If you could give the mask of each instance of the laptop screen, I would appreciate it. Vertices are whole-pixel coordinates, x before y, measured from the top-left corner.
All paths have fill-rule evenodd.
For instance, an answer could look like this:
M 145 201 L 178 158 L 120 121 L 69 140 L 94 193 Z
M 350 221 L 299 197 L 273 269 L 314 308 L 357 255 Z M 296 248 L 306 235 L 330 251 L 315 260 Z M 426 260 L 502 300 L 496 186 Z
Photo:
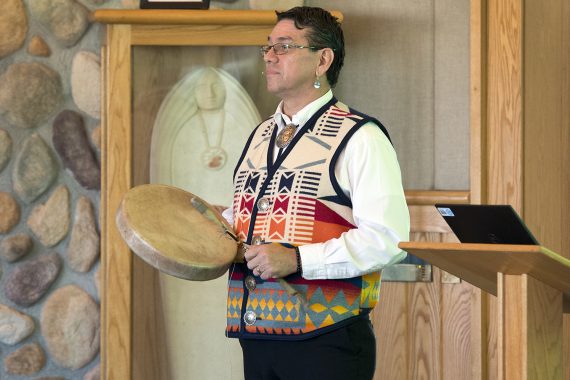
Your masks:
M 440 214 L 445 220 L 460 242 L 465 243 L 504 244 L 537 245 L 538 243 L 517 213 L 510 205 L 467 205 L 445 204 L 436 204 L 435 206 Z

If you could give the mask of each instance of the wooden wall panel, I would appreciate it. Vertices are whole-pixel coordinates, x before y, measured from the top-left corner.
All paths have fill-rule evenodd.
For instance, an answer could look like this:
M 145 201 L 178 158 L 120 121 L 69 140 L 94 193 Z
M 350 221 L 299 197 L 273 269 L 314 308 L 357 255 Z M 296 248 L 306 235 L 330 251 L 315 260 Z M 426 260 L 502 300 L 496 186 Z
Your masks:
M 409 345 L 408 344 L 409 340 L 408 336 L 410 332 L 407 318 L 411 306 L 408 301 L 408 285 L 394 282 L 386 282 L 381 284 L 381 296 L 378 304 L 372 313 L 371 318 L 376 336 L 376 345 L 377 349 L 376 364 L 376 369 L 374 380 L 405 379 L 409 379 L 410 358 L 408 354 Z
M 570 257 L 570 235 L 567 230 L 570 223 L 570 112 L 570 2 L 563 0 L 554 0 L 547 3 L 527 1 L 525 11 L 525 85 L 524 108 L 525 130 L 525 146 L 524 165 L 525 175 L 524 192 L 525 196 L 524 209 L 525 219 L 542 244 L 566 257 Z M 570 358 L 570 315 L 564 317 L 564 358 Z M 567 359 L 564 371 L 564 379 L 570 379 L 570 364 Z
M 474 309 L 479 311 L 478 302 L 480 290 L 465 281 L 459 283 L 441 283 L 441 289 L 442 299 L 441 304 L 442 340 L 441 338 L 442 364 L 443 371 L 442 378 L 450 380 L 459 379 L 481 379 L 478 356 L 481 356 L 480 339 L 475 330 L 480 327 L 481 312 L 473 313 Z M 456 237 L 452 234 L 442 235 L 442 242 L 457 242 Z
M 560 333 L 563 328 L 562 313 L 563 305 L 563 301 L 561 292 L 526 275 L 527 289 L 533 289 L 530 296 L 527 301 L 528 311 L 527 322 L 528 326 L 535 326 L 538 328 L 529 328 L 528 337 L 528 342 L 546 342 L 547 350 L 536 349 L 532 344 L 527 351 L 528 379 L 563 379 L 563 368 L 560 363 L 563 363 L 562 343 L 560 339 Z
M 524 171 L 525 175 L 524 188 L 524 215 L 527 223 L 539 241 L 553 251 L 562 253 L 562 230 L 568 227 L 562 225 L 562 216 L 564 212 L 564 199 L 566 195 L 562 193 L 565 176 L 563 172 L 562 150 L 569 148 L 563 137 L 563 115 L 570 108 L 570 104 L 562 104 L 564 70 L 569 65 L 562 62 L 563 20 L 561 16 L 563 0 L 552 0 L 549 7 L 539 2 L 527 1 L 525 12 L 525 20 L 524 83 L 525 87 L 524 98 Z
M 478 352 L 472 343 L 472 335 L 473 324 L 472 320 L 471 307 L 473 299 L 473 291 L 477 289 L 465 282 L 458 284 L 442 284 L 442 308 L 442 328 L 442 337 L 441 342 L 442 350 L 442 366 L 445 370 L 442 374 L 442 379 L 476 379 L 473 372 L 472 362 L 476 353 Z
M 487 377 L 481 377 L 484 379 L 494 380 L 498 378 L 499 369 L 498 366 L 498 360 L 499 354 L 497 344 L 498 330 L 497 315 L 498 311 L 497 298 L 487 294 L 482 311 L 482 315 L 485 320 L 487 327 L 485 336 L 487 345 L 486 366 L 487 372 L 485 373 Z
M 427 283 L 410 283 L 408 299 L 411 305 L 408 323 L 409 331 L 410 379 L 441 379 L 441 327 L 444 323 L 440 319 L 442 315 L 440 301 L 440 275 L 437 271 L 433 277 L 433 282 Z M 410 235 L 411 241 L 441 241 L 441 235 L 434 233 L 416 233 Z

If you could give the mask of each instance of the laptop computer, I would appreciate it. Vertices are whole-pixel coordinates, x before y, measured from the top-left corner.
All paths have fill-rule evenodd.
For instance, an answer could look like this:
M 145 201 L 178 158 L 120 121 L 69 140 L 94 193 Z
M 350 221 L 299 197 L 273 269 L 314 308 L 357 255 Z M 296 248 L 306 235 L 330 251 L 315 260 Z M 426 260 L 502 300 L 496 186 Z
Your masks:
M 436 204 L 435 206 L 439 212 L 461 243 L 505 244 L 538 245 L 537 241 L 516 212 L 510 205 L 468 205 L 446 204 Z

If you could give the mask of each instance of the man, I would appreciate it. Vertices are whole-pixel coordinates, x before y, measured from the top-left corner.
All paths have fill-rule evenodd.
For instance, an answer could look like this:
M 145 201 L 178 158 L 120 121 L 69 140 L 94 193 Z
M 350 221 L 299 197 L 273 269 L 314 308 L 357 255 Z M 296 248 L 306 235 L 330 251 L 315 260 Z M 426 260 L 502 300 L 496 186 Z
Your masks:
M 282 99 L 275 114 L 260 124 L 251 135 L 234 172 L 233 226 L 244 245 L 246 263 L 234 265 L 230 271 L 227 336 L 239 338 L 243 351 L 245 377 L 250 379 L 369 379 L 373 377 L 375 361 L 375 341 L 368 314 L 378 300 L 381 268 L 404 259 L 405 253 L 397 247 L 399 241 L 409 239 L 409 216 L 402 188 L 399 165 L 387 133 L 379 121 L 351 109 L 334 98 L 331 89 L 336 84 L 344 56 L 344 40 L 339 21 L 321 8 L 297 7 L 277 14 L 278 21 L 261 52 L 266 65 L 265 73 L 268 91 Z

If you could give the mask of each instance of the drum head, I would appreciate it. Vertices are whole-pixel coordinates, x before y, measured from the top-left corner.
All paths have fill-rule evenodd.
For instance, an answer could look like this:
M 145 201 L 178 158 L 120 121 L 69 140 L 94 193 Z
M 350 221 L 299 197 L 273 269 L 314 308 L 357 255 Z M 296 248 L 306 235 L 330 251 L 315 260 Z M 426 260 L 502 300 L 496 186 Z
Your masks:
M 217 214 L 210 205 L 198 197 L 181 189 L 165 185 L 150 184 L 138 186 L 129 190 L 123 198 L 116 215 L 116 223 L 123 238 L 132 251 L 150 265 L 162 272 L 187 280 L 209 280 L 219 277 L 225 273 L 237 255 L 237 242 L 227 234 L 221 217 L 211 217 Z M 192 198 L 202 202 L 211 213 L 209 218 L 193 206 Z

